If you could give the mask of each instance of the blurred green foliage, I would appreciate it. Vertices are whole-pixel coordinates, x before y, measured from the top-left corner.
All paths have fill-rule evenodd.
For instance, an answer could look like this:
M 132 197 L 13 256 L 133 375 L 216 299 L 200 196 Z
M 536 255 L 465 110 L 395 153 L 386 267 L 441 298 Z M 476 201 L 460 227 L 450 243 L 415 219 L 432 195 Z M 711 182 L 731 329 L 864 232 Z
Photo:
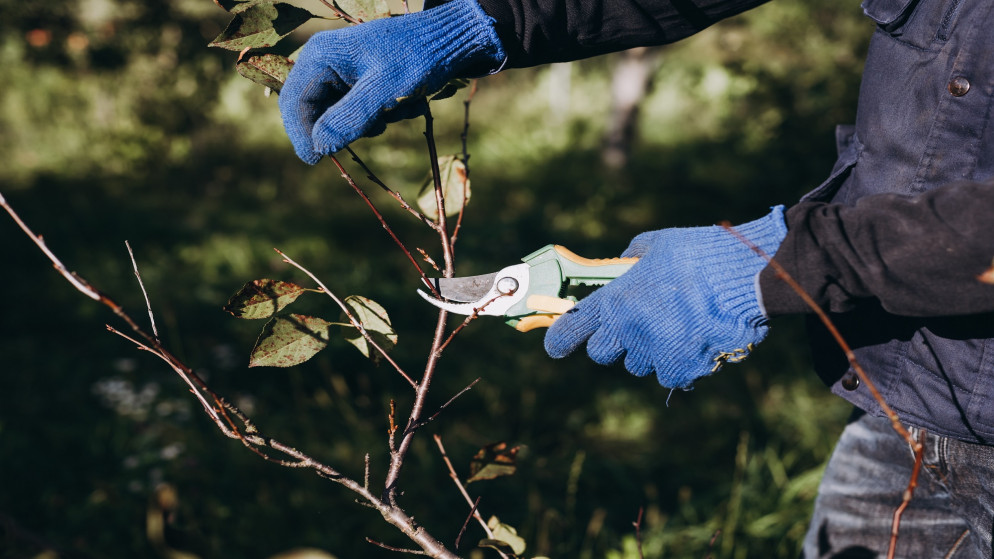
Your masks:
M 220 308 L 245 281 L 263 277 L 307 282 L 271 250 L 276 246 L 312 270 L 341 295 L 369 295 L 388 309 L 401 337 L 394 356 L 414 371 L 424 362 L 435 312 L 414 295 L 418 278 L 330 163 L 307 167 L 296 160 L 282 132 L 274 99 L 233 72 L 233 54 L 205 46 L 226 24 L 225 13 L 207 0 L 0 1 L 0 189 L 66 264 L 142 317 L 144 306 L 123 242 L 133 245 L 165 343 L 252 416 L 265 431 L 359 476 L 366 451 L 372 454 L 374 482 L 383 482 L 389 400 L 403 410 L 411 403 L 406 382 L 340 340 L 309 363 L 287 370 L 246 367 L 258 324 L 233 319 Z M 581 355 L 554 362 L 543 355 L 540 333 L 519 334 L 497 321 L 480 320 L 463 332 L 446 355 L 431 393 L 438 406 L 478 376 L 484 379 L 428 427 L 415 445 L 402 477 L 403 503 L 432 533 L 451 543 L 460 529 L 464 508 L 428 435 L 438 432 L 464 475 L 476 449 L 498 440 L 522 446 L 517 475 L 471 485 L 484 511 L 517 528 L 533 553 L 557 557 L 637 557 L 633 521 L 644 506 L 642 533 L 646 557 L 796 557 L 823 463 L 848 412 L 812 375 L 800 321 L 776 320 L 772 335 L 749 360 L 701 381 L 693 392 L 669 394 L 651 379 L 633 379 L 619 367 L 598 367 Z M 490 272 L 551 241 L 588 256 L 617 255 L 636 233 L 656 227 L 750 220 L 775 203 L 790 203 L 821 180 L 834 160 L 833 126 L 852 121 L 865 38 L 871 30 L 854 2 L 820 3 L 777 1 L 661 51 L 630 164 L 619 172 L 602 167 L 598 153 L 608 117 L 611 56 L 559 66 L 506 72 L 482 81 L 471 107 L 470 148 L 474 194 L 457 246 L 457 274 Z M 111 314 L 71 289 L 7 218 L 0 219 L 7 290 L 0 334 L 0 557 L 34 557 L 50 546 L 68 557 L 155 557 L 169 553 L 147 530 L 147 514 L 166 514 L 165 545 L 204 557 L 264 557 L 295 547 L 318 547 L 341 557 L 394 557 L 362 538 L 407 545 L 382 519 L 328 480 L 267 464 L 220 434 L 163 364 L 103 329 Z M 382 179 L 413 201 L 428 166 L 421 121 L 410 121 L 353 146 Z M 369 192 L 404 239 L 433 253 L 434 236 L 373 187 Z M 434 107 L 441 152 L 459 151 L 464 92 Z M 315 296 L 315 313 L 334 314 Z

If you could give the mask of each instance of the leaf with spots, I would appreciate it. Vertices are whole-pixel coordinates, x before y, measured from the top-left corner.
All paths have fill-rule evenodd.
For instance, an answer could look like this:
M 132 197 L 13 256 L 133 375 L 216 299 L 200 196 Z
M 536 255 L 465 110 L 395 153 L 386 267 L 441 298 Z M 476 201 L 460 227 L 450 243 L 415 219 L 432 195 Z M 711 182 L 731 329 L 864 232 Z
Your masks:
M 253 54 L 249 50 L 241 53 L 236 63 L 236 71 L 245 78 L 264 86 L 278 93 L 281 89 L 293 65 L 291 59 L 281 55 L 269 53 Z
M 520 446 L 511 447 L 505 442 L 497 442 L 484 447 L 475 454 L 470 463 L 470 476 L 466 483 L 477 481 L 491 479 L 502 476 L 513 475 L 516 471 L 516 459 Z
M 223 309 L 238 318 L 249 319 L 269 318 L 294 301 L 306 291 L 319 291 L 305 288 L 290 282 L 268 279 L 258 279 L 246 284 L 232 296 Z
M 390 10 L 387 0 L 336 0 L 334 5 L 350 16 L 365 22 L 377 19 L 385 18 L 390 16 Z
M 327 346 L 329 337 L 329 327 L 334 324 L 320 318 L 296 314 L 274 318 L 265 325 L 250 355 L 250 367 L 266 366 L 279 367 L 288 367 L 305 362 Z
M 235 51 L 240 51 L 270 47 L 304 23 L 316 16 L 304 9 L 285 2 L 273 3 L 267 2 L 253 5 L 236 14 L 224 31 L 208 45 Z

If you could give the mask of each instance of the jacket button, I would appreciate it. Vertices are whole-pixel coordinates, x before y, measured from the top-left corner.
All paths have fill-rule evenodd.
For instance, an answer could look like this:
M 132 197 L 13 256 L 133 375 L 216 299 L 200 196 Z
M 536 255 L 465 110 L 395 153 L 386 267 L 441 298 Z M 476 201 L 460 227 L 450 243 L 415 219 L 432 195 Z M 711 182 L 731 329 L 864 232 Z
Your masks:
M 966 95 L 971 86 L 970 82 L 965 77 L 957 76 L 950 81 L 948 85 L 948 90 L 953 96 L 958 97 Z
M 853 391 L 857 389 L 860 383 L 858 376 L 854 372 L 850 371 L 841 379 L 841 383 L 842 387 L 848 391 Z

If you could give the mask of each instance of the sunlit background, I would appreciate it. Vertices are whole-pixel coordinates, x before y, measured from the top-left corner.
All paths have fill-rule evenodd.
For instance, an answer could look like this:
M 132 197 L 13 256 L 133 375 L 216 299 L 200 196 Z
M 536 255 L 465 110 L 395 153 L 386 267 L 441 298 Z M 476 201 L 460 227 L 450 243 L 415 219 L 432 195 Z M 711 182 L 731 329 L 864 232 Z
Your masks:
M 275 98 L 234 72 L 235 53 L 205 46 L 224 28 L 228 15 L 210 0 L 95 0 L 28 2 L 0 0 L 0 191 L 67 265 L 144 320 L 144 304 L 124 242 L 132 245 L 164 343 L 255 419 L 264 431 L 360 478 L 365 453 L 372 454 L 372 483 L 383 483 L 390 399 L 405 413 L 411 402 L 409 386 L 387 366 L 373 364 L 341 339 L 310 362 L 290 369 L 246 368 L 261 323 L 237 320 L 221 310 L 228 297 L 249 280 L 265 277 L 310 283 L 271 250 L 276 246 L 314 272 L 338 295 L 362 294 L 384 304 L 398 328 L 397 360 L 414 373 L 423 367 L 435 314 L 415 293 L 418 275 L 328 160 L 310 168 L 296 160 L 281 128 Z M 801 319 L 781 319 L 750 360 L 699 382 L 694 391 L 670 394 L 651 379 L 632 378 L 622 368 L 594 366 L 582 354 L 554 362 L 542 352 L 540 332 L 519 334 L 496 320 L 478 319 L 457 338 L 441 363 L 429 403 L 437 407 L 477 377 L 483 379 L 423 430 L 402 473 L 403 506 L 450 547 L 468 513 L 430 437 L 437 432 L 463 474 L 477 448 L 500 440 L 522 447 L 517 475 L 469 485 L 483 512 L 516 527 L 529 545 L 525 556 L 638 558 L 634 521 L 644 507 L 641 536 L 645 557 L 796 558 L 820 472 L 849 410 L 812 375 Z M 829 3 L 782 0 L 721 24 L 679 45 L 531 69 L 513 70 L 482 80 L 470 106 L 469 149 L 473 193 L 456 246 L 458 275 L 491 272 L 552 241 L 591 257 L 614 256 L 645 229 L 750 220 L 818 185 L 835 160 L 833 126 L 852 121 L 865 40 L 872 30 L 855 1 Z M 365 536 L 397 547 L 410 545 L 374 511 L 357 505 L 344 489 L 311 473 L 272 466 L 220 434 L 166 365 L 104 329 L 117 319 L 66 283 L 5 214 L 0 214 L 4 300 L 0 321 L 0 557 L 262 557 L 309 547 L 343 558 L 397 556 L 365 542 Z M 423 119 L 398 124 L 353 146 L 383 181 L 411 199 L 429 170 Z M 437 238 L 352 168 L 401 238 L 438 258 Z M 432 106 L 441 153 L 460 151 L 466 90 Z M 338 320 L 329 300 L 301 299 L 300 310 Z M 470 525 L 459 553 L 472 555 L 482 533 Z M 322 25 L 311 23 L 290 39 L 299 44 Z M 622 84 L 632 98 L 627 110 L 615 89 Z

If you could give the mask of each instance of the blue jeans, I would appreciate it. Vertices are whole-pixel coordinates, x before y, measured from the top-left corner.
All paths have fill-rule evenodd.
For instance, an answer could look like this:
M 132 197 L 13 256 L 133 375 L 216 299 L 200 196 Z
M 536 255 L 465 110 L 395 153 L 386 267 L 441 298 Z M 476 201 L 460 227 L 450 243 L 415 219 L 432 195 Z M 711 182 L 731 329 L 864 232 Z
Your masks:
M 886 557 L 894 512 L 901 503 L 911 475 L 914 459 L 911 448 L 892 428 L 889 420 L 860 413 L 846 427 L 832 455 L 820 486 L 813 516 L 804 544 L 802 559 L 854 559 Z M 924 437 L 924 458 L 918 486 L 901 522 L 896 556 L 905 559 L 991 559 L 994 518 L 994 446 L 977 445 L 927 433 Z M 912 436 L 919 437 L 921 430 L 911 429 Z

